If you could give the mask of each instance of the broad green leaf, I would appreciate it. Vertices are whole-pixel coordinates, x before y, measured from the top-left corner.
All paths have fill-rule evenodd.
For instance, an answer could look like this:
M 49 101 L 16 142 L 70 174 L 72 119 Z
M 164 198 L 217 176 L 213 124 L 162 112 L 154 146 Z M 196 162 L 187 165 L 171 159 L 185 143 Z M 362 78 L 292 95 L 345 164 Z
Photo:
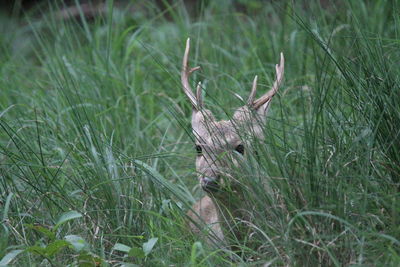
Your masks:
M 196 266 L 197 264 L 197 260 L 200 258 L 202 258 L 202 254 L 204 254 L 204 250 L 202 245 L 201 242 L 196 242 L 192 245 L 191 256 L 191 265 Z
M 56 240 L 45 247 L 37 246 L 38 245 L 32 246 L 27 248 L 26 251 L 29 252 L 43 256 L 48 257 L 52 257 L 55 255 L 62 249 L 69 246 L 71 244 L 63 240 Z
M 33 253 L 38 255 L 45 256 L 46 254 L 46 248 L 44 247 L 39 246 L 35 245 L 36 246 L 31 246 L 27 248 L 26 249 L 27 252 Z
M 150 254 L 154 246 L 158 240 L 158 238 L 152 238 L 147 241 L 148 242 L 143 243 L 143 251 L 145 255 L 146 256 Z
M 128 253 L 131 249 L 132 248 L 128 246 L 120 243 L 116 243 L 113 247 L 112 249 L 115 250 Z
M 64 240 L 56 240 L 48 245 L 45 249 L 45 253 L 48 257 L 52 257 L 62 250 L 64 248 L 69 246 L 70 244 L 70 243 Z
M 55 226 L 55 230 L 56 229 L 61 225 L 67 222 L 68 221 L 78 218 L 82 217 L 82 214 L 78 212 L 73 210 L 74 211 L 69 211 L 62 214 L 57 222 Z
M 6 254 L 0 261 L 0 267 L 4 267 L 11 263 L 20 253 L 24 252 L 24 250 L 16 249 L 18 250 L 13 250 Z
M 92 253 L 84 251 L 80 253 L 77 259 L 78 259 L 78 266 L 81 267 L 85 267 L 100 266 L 104 266 L 102 265 L 101 265 L 103 261 L 100 257 Z
M 76 235 L 68 235 L 63 238 L 72 245 L 73 249 L 74 249 L 79 252 L 80 251 L 85 250 L 89 248 L 89 244 L 81 237 Z
M 56 237 L 54 232 L 40 225 L 26 224 L 25 225 L 26 227 L 30 229 L 34 230 L 44 235 L 50 239 L 51 240 L 55 240 Z
M 140 258 L 144 258 L 145 256 L 145 254 L 142 248 L 134 247 L 129 251 L 128 256 L 133 257 Z

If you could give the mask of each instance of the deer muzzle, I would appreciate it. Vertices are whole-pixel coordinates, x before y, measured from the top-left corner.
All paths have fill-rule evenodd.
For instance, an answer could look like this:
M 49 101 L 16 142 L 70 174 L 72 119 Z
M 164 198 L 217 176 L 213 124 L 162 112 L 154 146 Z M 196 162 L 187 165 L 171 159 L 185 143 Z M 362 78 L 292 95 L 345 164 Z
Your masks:
M 208 193 L 213 193 L 218 192 L 220 188 L 219 189 L 218 179 L 216 178 L 205 177 L 207 176 L 201 178 L 201 183 L 202 189 Z

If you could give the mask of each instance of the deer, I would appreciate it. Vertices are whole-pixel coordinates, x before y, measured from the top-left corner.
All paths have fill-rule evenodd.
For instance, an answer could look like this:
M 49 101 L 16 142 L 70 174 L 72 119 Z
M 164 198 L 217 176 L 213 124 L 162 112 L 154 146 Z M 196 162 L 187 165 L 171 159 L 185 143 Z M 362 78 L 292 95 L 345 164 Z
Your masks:
M 284 55 L 280 52 L 280 63 L 275 66 L 276 78 L 271 89 L 256 100 L 257 84 L 258 76 L 256 75 L 253 81 L 249 97 L 246 103 L 235 111 L 231 119 L 218 121 L 214 117 L 211 111 L 205 108 L 202 97 L 202 86 L 200 81 L 197 85 L 195 93 L 190 85 L 189 78 L 192 73 L 200 69 L 200 65 L 192 68 L 188 67 L 190 48 L 190 39 L 188 37 L 182 63 L 181 80 L 184 93 L 190 101 L 192 107 L 191 124 L 197 153 L 195 166 L 198 180 L 201 187 L 205 192 L 205 196 L 195 203 L 187 213 L 189 220 L 189 229 L 197 236 L 204 236 L 206 230 L 213 235 L 208 234 L 206 239 L 208 243 L 226 243 L 226 234 L 233 234 L 235 238 L 242 239 L 246 232 L 237 227 L 233 227 L 235 218 L 246 219 L 246 213 L 240 205 L 241 192 L 242 188 L 229 173 L 230 164 L 238 165 L 241 161 L 236 158 L 245 155 L 249 146 L 238 131 L 241 126 L 246 131 L 250 131 L 257 139 L 264 140 L 264 127 L 271 100 L 277 92 L 282 82 L 284 73 Z M 240 201 L 231 201 L 233 198 Z

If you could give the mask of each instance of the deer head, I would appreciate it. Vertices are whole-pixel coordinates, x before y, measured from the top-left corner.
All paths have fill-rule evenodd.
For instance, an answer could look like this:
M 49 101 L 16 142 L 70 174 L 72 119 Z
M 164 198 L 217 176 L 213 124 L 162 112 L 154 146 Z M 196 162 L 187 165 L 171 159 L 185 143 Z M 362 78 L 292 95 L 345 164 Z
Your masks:
M 190 39 L 187 39 L 185 51 L 182 64 L 181 79 L 184 91 L 192 106 L 192 129 L 195 137 L 197 154 L 196 161 L 196 169 L 201 186 L 206 192 L 213 193 L 220 191 L 226 184 L 227 179 L 221 179 L 222 177 L 227 178 L 231 176 L 227 170 L 232 162 L 237 164 L 239 156 L 246 154 L 246 150 L 247 146 L 241 132 L 246 131 L 258 138 L 263 138 L 263 128 L 272 98 L 276 93 L 282 81 L 284 70 L 284 58 L 282 52 L 280 55 L 280 64 L 276 66 L 276 79 L 271 90 L 259 98 L 255 100 L 257 85 L 257 76 L 255 76 L 247 103 L 236 110 L 231 120 L 216 121 L 210 110 L 208 110 L 203 107 L 201 82 L 199 82 L 196 89 L 196 93 L 194 94 L 189 82 L 189 76 L 201 67 L 189 68 L 188 63 L 190 47 Z

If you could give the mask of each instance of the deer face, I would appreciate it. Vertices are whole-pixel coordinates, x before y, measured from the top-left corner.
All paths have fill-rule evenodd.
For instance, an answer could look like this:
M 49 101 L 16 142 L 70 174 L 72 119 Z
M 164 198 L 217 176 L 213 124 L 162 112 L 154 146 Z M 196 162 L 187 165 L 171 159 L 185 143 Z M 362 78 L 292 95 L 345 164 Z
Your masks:
M 220 179 L 223 177 L 229 176 L 228 166 L 233 162 L 237 164 L 237 158 L 244 154 L 244 145 L 239 135 L 235 130 L 235 126 L 232 121 L 215 121 L 210 111 L 205 110 L 201 112 L 193 112 L 192 119 L 192 126 L 195 139 L 195 147 L 197 152 L 196 161 L 196 168 L 201 186 L 206 192 L 217 192 L 223 184 L 224 179 Z
M 284 65 L 284 60 L 282 52 L 280 63 L 276 68 L 277 79 L 274 83 L 273 88 L 267 93 L 258 99 L 254 100 L 257 84 L 257 76 L 255 77 L 249 98 L 246 105 L 238 109 L 234 114 L 231 120 L 221 121 L 216 121 L 211 112 L 203 107 L 203 102 L 201 96 L 201 83 L 198 84 L 195 96 L 189 84 L 189 77 L 191 73 L 199 69 L 200 67 L 188 69 L 188 61 L 190 46 L 190 39 L 188 39 L 186 45 L 181 75 L 181 79 L 184 91 L 191 103 L 193 108 L 192 113 L 192 127 L 195 138 L 195 145 L 197 153 L 196 160 L 196 169 L 200 184 L 206 192 L 213 193 L 220 191 L 225 186 L 227 179 L 232 184 L 231 176 L 229 170 L 233 163 L 238 167 L 241 157 L 245 155 L 247 146 L 242 133 L 247 132 L 253 136 L 259 138 L 263 138 L 263 128 L 271 100 L 277 91 L 283 77 Z

